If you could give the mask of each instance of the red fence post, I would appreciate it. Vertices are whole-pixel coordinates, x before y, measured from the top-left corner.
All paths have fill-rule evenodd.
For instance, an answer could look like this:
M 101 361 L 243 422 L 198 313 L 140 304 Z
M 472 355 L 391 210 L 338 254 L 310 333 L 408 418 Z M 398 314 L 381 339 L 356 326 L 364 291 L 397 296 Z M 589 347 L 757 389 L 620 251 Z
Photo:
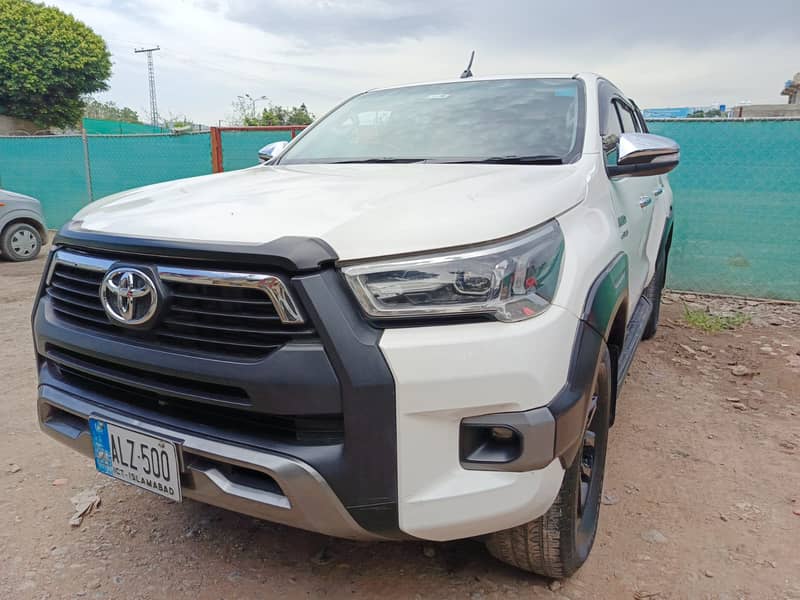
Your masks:
M 219 127 L 211 127 L 210 131 L 211 149 L 211 153 L 212 173 L 218 173 L 223 172 L 223 154 L 221 136 L 221 132 Z

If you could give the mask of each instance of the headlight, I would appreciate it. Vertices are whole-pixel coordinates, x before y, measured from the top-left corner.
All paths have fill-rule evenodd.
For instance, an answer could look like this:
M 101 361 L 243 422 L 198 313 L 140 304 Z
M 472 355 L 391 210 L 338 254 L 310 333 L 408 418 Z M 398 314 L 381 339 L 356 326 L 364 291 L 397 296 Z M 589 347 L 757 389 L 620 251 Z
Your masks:
M 406 318 L 474 314 L 490 315 L 501 321 L 512 322 L 531 318 L 547 308 L 555 293 L 559 275 L 564 245 L 562 232 L 556 220 L 512 239 L 472 249 L 455 250 L 344 267 L 342 271 L 364 311 L 372 318 Z

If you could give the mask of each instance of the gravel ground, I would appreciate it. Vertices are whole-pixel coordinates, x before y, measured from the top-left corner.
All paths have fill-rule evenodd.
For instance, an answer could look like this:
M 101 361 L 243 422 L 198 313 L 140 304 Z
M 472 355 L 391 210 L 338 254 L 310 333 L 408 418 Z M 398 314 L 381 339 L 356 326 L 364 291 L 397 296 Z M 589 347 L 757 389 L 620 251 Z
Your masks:
M 96 474 L 90 461 L 72 453 L 40 433 L 34 419 L 35 376 L 29 327 L 30 309 L 43 261 L 24 264 L 0 263 L 0 390 L 0 599 L 88 598 L 202 599 L 299 598 L 421 598 L 670 599 L 800 598 L 800 307 L 730 299 L 668 294 L 657 338 L 642 344 L 621 397 L 617 423 L 612 430 L 599 536 L 590 560 L 572 579 L 558 583 L 519 572 L 494 561 L 477 542 L 368 544 L 341 541 L 256 520 L 189 501 L 180 506 Z M 751 321 L 732 331 L 709 333 L 687 327 L 683 311 L 688 307 L 721 315 L 745 312 Z M 70 526 L 72 496 L 93 489 L 102 502 L 79 528 Z

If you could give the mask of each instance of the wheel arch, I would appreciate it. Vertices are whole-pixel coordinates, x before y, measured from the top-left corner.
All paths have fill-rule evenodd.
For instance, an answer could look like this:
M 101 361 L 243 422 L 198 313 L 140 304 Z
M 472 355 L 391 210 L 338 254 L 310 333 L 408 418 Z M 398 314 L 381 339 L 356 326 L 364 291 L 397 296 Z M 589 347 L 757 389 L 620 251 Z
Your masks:
M 629 310 L 628 262 L 627 255 L 620 251 L 601 272 L 594 281 L 587 296 L 582 319 L 600 334 L 608 347 L 612 363 L 612 390 L 610 422 L 613 426 L 615 417 L 618 391 L 617 371 L 619 354 L 624 342 Z
M 8 217 L 0 226 L 0 234 L 1 236 L 7 229 L 13 225 L 21 223 L 29 225 L 35 228 L 41 237 L 43 246 L 48 243 L 48 231 L 44 224 L 42 221 L 29 214 L 22 212 L 18 214 L 11 212 Z

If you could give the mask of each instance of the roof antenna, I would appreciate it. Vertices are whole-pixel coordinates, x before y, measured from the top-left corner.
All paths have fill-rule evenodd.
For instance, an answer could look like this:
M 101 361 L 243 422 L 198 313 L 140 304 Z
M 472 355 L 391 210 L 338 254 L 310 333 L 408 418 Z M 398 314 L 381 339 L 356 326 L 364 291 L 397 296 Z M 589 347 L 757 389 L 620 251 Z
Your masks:
M 471 53 L 470 59 L 466 69 L 465 69 L 460 76 L 461 79 L 464 79 L 473 77 L 473 74 L 471 70 L 475 54 L 474 49 Z

